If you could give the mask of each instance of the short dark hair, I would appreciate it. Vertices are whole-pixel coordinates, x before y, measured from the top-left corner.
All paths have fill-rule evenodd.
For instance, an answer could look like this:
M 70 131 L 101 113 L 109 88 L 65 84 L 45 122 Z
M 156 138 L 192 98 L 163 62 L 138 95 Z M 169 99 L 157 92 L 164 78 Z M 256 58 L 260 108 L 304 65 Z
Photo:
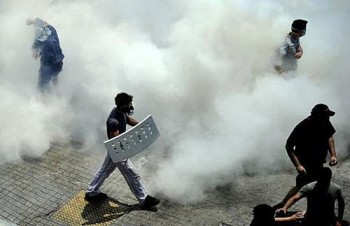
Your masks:
M 316 184 L 314 190 L 315 199 L 316 198 L 318 199 L 321 198 L 329 188 L 331 181 L 332 173 L 331 169 L 327 167 L 324 167 L 320 169 Z
M 318 180 L 320 182 L 324 182 L 328 183 L 330 182 L 332 177 L 332 173 L 331 169 L 327 167 L 323 167 L 323 169 L 322 167 L 319 173 Z
M 294 20 L 291 26 L 291 30 L 294 32 L 302 31 L 306 31 L 306 28 L 308 21 L 301 19 L 296 19 L 298 20 Z
M 256 206 L 255 206 L 253 210 L 253 213 L 254 217 L 251 222 L 250 226 L 259 226 L 264 225 L 269 226 L 273 226 L 277 225 L 274 218 L 274 208 L 266 204 L 260 204 Z
M 117 107 L 120 107 L 128 104 L 133 101 L 133 96 L 123 92 L 119 93 L 118 93 L 115 98 L 115 103 Z

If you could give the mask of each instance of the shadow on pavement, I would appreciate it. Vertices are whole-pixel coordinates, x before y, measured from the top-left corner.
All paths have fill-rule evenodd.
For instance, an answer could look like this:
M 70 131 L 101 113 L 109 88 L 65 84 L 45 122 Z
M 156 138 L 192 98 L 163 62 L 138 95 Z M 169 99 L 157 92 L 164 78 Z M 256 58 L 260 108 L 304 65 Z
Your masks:
M 82 225 L 96 224 L 101 223 L 112 221 L 132 211 L 141 211 L 139 210 L 156 212 L 159 210 L 155 207 L 149 208 L 147 209 L 143 208 L 138 204 L 133 205 L 129 205 L 122 203 L 115 199 L 108 197 L 106 200 L 97 202 L 87 202 L 82 211 L 81 215 L 85 222 Z

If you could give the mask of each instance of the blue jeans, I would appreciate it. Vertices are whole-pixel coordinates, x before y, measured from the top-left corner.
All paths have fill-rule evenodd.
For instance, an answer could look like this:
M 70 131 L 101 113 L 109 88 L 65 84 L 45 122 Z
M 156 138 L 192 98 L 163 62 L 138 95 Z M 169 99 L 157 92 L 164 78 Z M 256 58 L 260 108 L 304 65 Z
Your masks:
M 60 72 L 62 71 L 63 63 L 61 60 L 60 62 L 59 62 L 55 64 L 43 64 L 42 62 L 40 68 L 39 73 L 39 77 L 38 86 L 41 91 L 47 90 L 49 88 L 49 84 L 52 79 L 54 82 L 57 81 L 57 77 Z

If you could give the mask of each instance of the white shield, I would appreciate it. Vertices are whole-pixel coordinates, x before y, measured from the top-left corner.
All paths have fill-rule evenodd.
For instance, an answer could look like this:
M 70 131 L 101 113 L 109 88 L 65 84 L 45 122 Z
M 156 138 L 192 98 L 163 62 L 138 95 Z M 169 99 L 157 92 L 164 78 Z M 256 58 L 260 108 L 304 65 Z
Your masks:
M 139 153 L 144 150 L 154 142 L 160 135 L 155 123 L 151 115 L 150 115 L 129 130 L 111 139 L 104 142 L 108 152 L 113 162 L 119 162 L 123 160 L 131 157 Z

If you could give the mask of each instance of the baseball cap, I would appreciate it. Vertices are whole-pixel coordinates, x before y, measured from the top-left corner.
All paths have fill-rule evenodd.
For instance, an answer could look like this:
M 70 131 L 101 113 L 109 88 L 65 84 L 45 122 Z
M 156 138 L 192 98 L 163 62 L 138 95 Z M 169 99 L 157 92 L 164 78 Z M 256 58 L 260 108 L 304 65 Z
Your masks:
M 321 103 L 316 105 L 312 108 L 311 115 L 316 115 L 314 116 L 321 115 L 334 116 L 335 114 L 335 112 L 330 110 L 327 105 Z

